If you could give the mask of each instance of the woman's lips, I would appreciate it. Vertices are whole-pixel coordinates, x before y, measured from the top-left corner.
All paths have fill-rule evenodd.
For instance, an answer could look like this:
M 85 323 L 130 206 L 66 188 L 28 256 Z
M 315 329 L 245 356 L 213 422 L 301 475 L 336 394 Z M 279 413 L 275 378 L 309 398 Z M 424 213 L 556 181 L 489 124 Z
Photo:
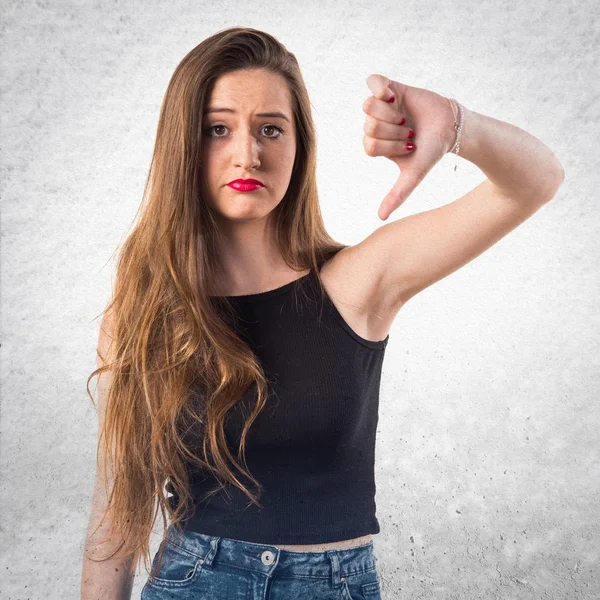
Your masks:
M 242 192 L 247 192 L 255 190 L 264 187 L 262 183 L 256 180 L 236 180 L 226 184 L 237 191 Z

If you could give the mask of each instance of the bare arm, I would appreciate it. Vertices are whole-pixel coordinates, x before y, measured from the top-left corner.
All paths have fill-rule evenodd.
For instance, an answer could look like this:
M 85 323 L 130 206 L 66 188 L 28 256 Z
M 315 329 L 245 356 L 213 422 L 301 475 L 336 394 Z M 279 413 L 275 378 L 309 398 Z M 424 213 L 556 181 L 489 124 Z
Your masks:
M 374 283 L 370 284 L 367 311 L 394 316 L 408 300 L 429 286 L 454 272 L 484 252 L 529 218 L 553 198 L 565 178 L 563 168 L 553 152 L 538 139 L 514 125 L 465 109 L 464 127 L 460 145 L 460 156 L 474 164 L 482 170 L 487 179 L 460 198 L 437 208 L 410 215 L 382 226 L 346 253 L 349 267 L 356 272 L 360 267 L 369 272 Z
M 100 522 L 107 503 L 105 483 L 101 469 L 97 466 L 91 509 L 84 550 L 81 585 L 81 600 L 130 600 L 134 576 L 130 574 L 131 560 L 116 557 L 107 561 L 95 562 L 99 559 L 111 555 L 119 544 L 99 543 L 108 533 L 110 522 L 106 519 L 96 533 L 92 534 Z M 99 435 L 102 428 L 106 404 L 106 396 L 110 382 L 110 370 L 101 374 L 98 383 L 98 431 Z M 110 317 L 106 316 L 100 328 L 98 351 L 105 357 L 109 356 L 109 348 L 111 340 L 111 326 Z M 104 362 L 98 355 L 97 363 L 98 367 L 103 366 Z M 99 464 L 102 464 L 103 456 L 99 455 Z
M 460 155 L 480 168 L 489 180 L 494 192 L 518 202 L 539 204 L 549 201 L 555 194 L 565 177 L 564 169 L 551 149 L 534 136 L 516 126 L 465 108 L 464 128 L 460 146 Z

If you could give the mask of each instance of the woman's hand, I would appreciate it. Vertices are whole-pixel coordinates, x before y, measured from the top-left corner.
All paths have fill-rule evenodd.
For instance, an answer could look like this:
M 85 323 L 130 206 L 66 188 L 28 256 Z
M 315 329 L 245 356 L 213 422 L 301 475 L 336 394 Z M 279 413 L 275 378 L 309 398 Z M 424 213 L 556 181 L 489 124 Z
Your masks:
M 380 219 L 384 220 L 403 203 L 432 168 L 452 147 L 456 138 L 453 110 L 448 98 L 422 88 L 411 87 L 378 74 L 372 74 L 367 79 L 367 84 L 373 95 L 364 102 L 363 110 L 367 115 L 365 122 L 363 144 L 366 153 L 371 157 L 381 156 L 391 159 L 401 170 L 400 176 L 379 207 L 378 215 Z M 413 143 L 413 150 L 407 149 L 407 142 Z M 411 130 L 415 135 L 409 138 Z M 394 97 L 393 103 L 388 101 Z

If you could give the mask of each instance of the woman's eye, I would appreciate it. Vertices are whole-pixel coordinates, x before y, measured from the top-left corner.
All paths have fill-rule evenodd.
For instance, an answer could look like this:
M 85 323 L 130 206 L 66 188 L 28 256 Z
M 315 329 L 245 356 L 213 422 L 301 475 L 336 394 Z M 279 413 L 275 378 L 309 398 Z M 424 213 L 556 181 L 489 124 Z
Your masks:
M 281 136 L 283 132 L 283 130 L 277 126 L 271 125 L 266 125 L 262 128 L 265 129 L 272 129 L 277 131 L 279 133 L 275 136 L 269 135 L 266 137 L 272 137 L 277 138 Z
M 222 129 L 226 127 L 222 125 L 214 125 L 216 126 L 209 127 L 206 131 L 211 132 L 209 131 L 220 129 Z M 212 137 L 224 137 L 221 135 L 216 134 L 218 135 L 214 136 Z
M 222 130 L 228 128 L 223 125 L 215 125 L 205 129 L 209 136 L 218 138 L 221 137 L 225 137 Z M 277 133 L 277 135 L 268 134 L 264 136 L 272 139 L 277 139 L 283 134 L 283 130 L 279 127 L 274 125 L 266 125 L 262 127 L 262 130 L 275 130 Z M 214 130 L 215 135 L 211 135 L 211 132 Z

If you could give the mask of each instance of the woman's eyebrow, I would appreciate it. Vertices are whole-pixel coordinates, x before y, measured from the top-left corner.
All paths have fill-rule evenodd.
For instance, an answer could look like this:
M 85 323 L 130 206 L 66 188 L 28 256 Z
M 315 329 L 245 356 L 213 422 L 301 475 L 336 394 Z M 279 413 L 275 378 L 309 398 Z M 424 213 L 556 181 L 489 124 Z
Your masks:
M 261 113 L 256 113 L 256 116 L 262 117 L 281 118 L 289 122 L 290 122 L 287 116 L 280 112 L 263 112 Z M 211 107 L 205 110 L 204 113 L 205 114 L 220 112 L 224 112 L 236 114 L 235 110 L 229 108 Z

